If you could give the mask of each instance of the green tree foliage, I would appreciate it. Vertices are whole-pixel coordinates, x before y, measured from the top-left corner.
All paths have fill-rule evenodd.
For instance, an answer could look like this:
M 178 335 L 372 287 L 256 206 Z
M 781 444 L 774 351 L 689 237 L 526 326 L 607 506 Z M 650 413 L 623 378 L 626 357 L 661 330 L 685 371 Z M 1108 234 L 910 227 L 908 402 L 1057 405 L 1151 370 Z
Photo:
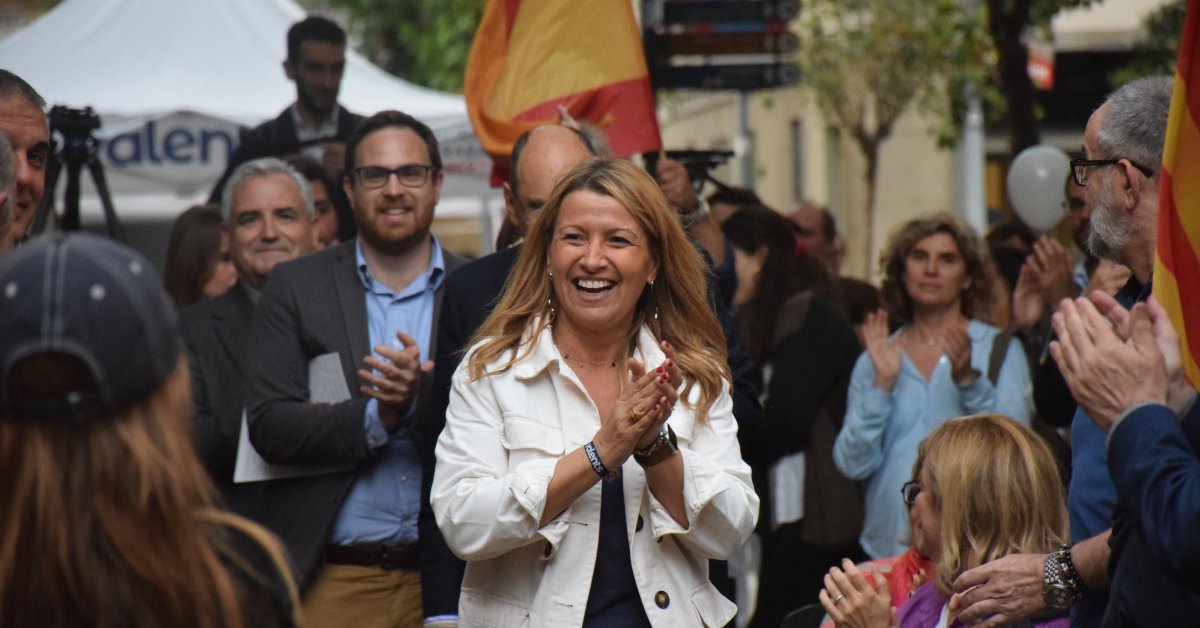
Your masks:
M 361 50 L 371 61 L 390 72 L 412 82 L 439 90 L 461 92 L 465 67 L 475 30 L 481 17 L 485 0 L 324 0 L 323 4 L 348 11 L 349 30 L 361 43 Z
M 870 244 L 865 251 L 874 251 L 876 177 L 881 143 L 888 138 L 899 116 L 913 104 L 944 118 L 951 108 L 946 89 L 947 83 L 962 84 L 967 78 L 966 72 L 981 66 L 967 59 L 979 54 L 977 14 L 965 11 L 958 0 L 811 0 L 806 4 L 801 33 L 800 63 L 803 83 L 814 91 L 816 102 L 828 120 L 852 139 L 865 160 L 864 182 L 866 191 L 864 223 Z
M 1185 18 L 1186 2 L 1182 0 L 1174 0 L 1146 16 L 1143 35 L 1133 47 L 1134 61 L 1112 74 L 1113 85 L 1121 85 L 1139 77 L 1154 75 L 1173 75 L 1179 51 L 1180 39 Z

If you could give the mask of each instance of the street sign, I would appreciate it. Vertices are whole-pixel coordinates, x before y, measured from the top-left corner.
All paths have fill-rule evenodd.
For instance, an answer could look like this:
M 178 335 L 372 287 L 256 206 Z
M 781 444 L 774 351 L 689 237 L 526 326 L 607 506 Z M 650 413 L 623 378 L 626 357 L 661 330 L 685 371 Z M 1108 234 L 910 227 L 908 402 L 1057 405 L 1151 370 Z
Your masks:
M 687 24 L 719 22 L 787 22 L 799 14 L 799 0 L 663 0 L 663 24 Z
M 697 65 L 679 66 L 662 66 L 652 69 L 652 81 L 657 88 L 684 88 L 707 89 L 752 90 L 777 87 L 793 84 L 799 81 L 800 73 L 798 66 L 792 63 L 771 62 L 756 64 Z
M 647 48 L 668 56 L 683 55 L 754 54 L 787 54 L 797 51 L 800 39 L 793 33 L 784 31 L 782 32 L 769 32 L 711 33 L 694 32 L 647 35 Z
M 786 58 L 799 50 L 799 40 L 787 23 L 800 13 L 800 0 L 657 0 L 643 0 L 648 2 L 644 46 L 652 82 L 656 88 L 683 88 L 725 90 L 752 90 L 792 84 L 799 80 L 799 68 Z

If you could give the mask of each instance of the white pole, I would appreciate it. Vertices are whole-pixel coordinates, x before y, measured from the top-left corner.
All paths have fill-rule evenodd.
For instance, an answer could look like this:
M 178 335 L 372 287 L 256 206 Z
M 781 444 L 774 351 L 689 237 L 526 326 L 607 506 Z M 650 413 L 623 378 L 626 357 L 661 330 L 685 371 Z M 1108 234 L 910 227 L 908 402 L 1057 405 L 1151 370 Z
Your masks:
M 962 219 L 980 235 L 985 233 L 987 226 L 987 210 L 985 200 L 985 157 L 983 115 L 980 97 L 974 84 L 968 84 L 964 91 L 967 107 L 963 123 L 963 131 L 960 143 L 960 194 L 959 205 Z
M 740 185 L 748 189 L 755 189 L 755 177 L 754 168 L 755 158 L 754 141 L 749 128 L 749 96 L 747 91 L 738 91 L 737 112 L 738 124 L 737 135 L 734 146 L 739 165 L 740 175 Z

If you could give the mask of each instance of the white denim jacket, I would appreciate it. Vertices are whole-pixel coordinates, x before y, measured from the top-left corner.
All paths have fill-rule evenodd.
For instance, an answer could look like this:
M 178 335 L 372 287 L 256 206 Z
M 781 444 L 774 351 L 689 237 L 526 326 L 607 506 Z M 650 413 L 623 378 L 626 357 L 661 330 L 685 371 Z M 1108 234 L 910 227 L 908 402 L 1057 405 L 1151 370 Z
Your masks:
M 548 485 L 558 459 L 589 442 L 601 426 L 598 411 L 582 385 L 561 356 L 546 327 L 532 352 L 506 371 L 471 381 L 466 370 L 473 348 L 455 373 L 445 428 L 438 440 L 431 501 L 437 522 L 453 552 L 468 562 L 459 606 L 460 626 L 578 626 L 582 624 L 597 552 L 602 488 L 598 482 L 555 519 L 538 528 L 546 502 Z M 677 436 L 684 467 L 684 500 L 689 528 L 682 528 L 648 489 L 642 468 L 631 458 L 623 465 L 626 526 L 634 575 L 648 617 L 653 626 L 724 626 L 737 609 L 708 582 L 708 559 L 726 559 L 753 532 L 760 503 L 751 483 L 750 468 L 741 458 L 731 400 L 726 390 L 711 407 L 707 424 L 700 424 L 688 406 L 678 402 L 669 422 Z M 635 356 L 652 368 L 666 359 L 649 331 L 641 329 Z M 697 386 L 689 400 L 699 398 Z

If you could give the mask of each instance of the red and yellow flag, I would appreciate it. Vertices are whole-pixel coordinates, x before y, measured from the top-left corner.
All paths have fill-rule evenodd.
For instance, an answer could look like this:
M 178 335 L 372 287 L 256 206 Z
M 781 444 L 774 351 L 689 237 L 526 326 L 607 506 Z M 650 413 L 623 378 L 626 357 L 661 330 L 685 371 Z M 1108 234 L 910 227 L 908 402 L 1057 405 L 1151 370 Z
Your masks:
M 1192 386 L 1200 385 L 1200 250 L 1200 57 L 1200 6 L 1189 1 L 1182 34 L 1164 148 L 1161 178 L 1153 293 L 1168 313 L 1181 338 L 1184 372 Z
M 465 76 L 464 95 L 472 123 L 480 142 L 498 167 L 493 171 L 507 172 L 507 161 L 516 138 L 534 127 L 558 122 L 557 106 L 561 104 L 574 119 L 592 123 L 603 129 L 614 154 L 625 157 L 636 152 L 659 150 L 661 143 L 653 92 L 630 0 L 489 0 L 470 52 Z

